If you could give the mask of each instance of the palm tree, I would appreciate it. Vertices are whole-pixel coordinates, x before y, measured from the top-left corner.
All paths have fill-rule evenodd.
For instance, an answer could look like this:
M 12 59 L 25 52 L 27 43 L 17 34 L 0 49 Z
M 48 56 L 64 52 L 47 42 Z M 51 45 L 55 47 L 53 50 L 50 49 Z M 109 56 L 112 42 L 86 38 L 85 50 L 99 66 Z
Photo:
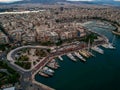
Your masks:
M 96 39 L 97 39 L 97 35 L 93 33 L 91 33 L 87 35 L 85 39 L 85 42 L 89 43 L 90 40 L 90 44 L 93 44 L 95 38 Z

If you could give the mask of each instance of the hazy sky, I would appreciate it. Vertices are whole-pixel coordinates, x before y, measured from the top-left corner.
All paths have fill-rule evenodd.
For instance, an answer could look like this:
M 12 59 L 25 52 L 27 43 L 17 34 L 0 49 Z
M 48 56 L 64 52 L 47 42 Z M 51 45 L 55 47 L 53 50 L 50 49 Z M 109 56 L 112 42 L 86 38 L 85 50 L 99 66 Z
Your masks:
M 95 1 L 93 0 L 66 0 L 69 1 Z
M 120 0 L 66 0 L 69 1 L 120 1 Z M 0 0 L 0 2 L 10 3 L 11 2 L 21 1 L 23 0 Z
M 102 2 L 107 1 L 120 1 L 120 0 L 66 0 L 69 1 L 104 1 Z
M 66 0 L 69 1 L 95 1 L 93 0 Z
M 11 2 L 21 1 L 23 0 L 0 0 L 0 2 L 10 3 Z

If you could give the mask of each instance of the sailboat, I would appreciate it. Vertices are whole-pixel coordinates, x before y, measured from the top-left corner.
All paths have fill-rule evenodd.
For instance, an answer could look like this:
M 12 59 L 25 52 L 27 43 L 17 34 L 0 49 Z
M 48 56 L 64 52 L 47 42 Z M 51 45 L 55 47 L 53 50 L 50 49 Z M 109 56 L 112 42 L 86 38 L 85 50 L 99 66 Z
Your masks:
M 113 43 L 109 43 L 109 45 L 108 45 L 110 49 L 115 49 L 114 45 L 113 47 L 114 41 L 116 36 L 114 35 L 112 42 Z
M 87 52 L 90 56 L 94 56 L 92 52 L 90 50 L 90 38 L 88 44 L 88 48 Z
M 112 40 L 112 43 L 104 44 L 102 45 L 104 48 L 115 49 L 115 47 L 113 45 L 115 38 L 115 34 Z

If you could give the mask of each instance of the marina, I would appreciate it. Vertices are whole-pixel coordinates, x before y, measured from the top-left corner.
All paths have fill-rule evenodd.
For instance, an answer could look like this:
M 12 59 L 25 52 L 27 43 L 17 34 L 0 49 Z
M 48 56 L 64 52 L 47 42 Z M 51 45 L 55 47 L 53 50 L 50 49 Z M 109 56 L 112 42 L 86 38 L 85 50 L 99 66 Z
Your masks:
M 115 50 L 110 50 L 110 48 L 104 49 L 106 48 L 102 48 L 103 53 L 102 55 L 97 53 L 91 52 L 97 57 L 93 58 L 88 58 L 90 59 L 86 61 L 88 62 L 84 64 L 80 62 L 74 63 L 70 61 L 72 59 L 68 58 L 67 54 L 62 56 L 62 57 L 64 60 L 64 62 L 59 62 L 59 63 L 61 67 L 60 69 L 55 71 L 56 75 L 51 78 L 43 78 L 37 75 L 36 76 L 36 80 L 41 82 L 56 89 L 57 90 L 91 90 L 89 89 L 98 90 L 114 90 L 115 86 L 117 88 L 119 88 L 119 86 L 118 84 L 120 79 L 119 77 L 120 73 L 119 70 L 120 66 L 118 62 L 120 62 L 118 57 L 120 54 L 119 55 L 120 47 L 120 38 L 118 37 L 117 36 L 117 41 L 115 43 Z M 107 31 L 108 35 L 105 33 L 104 34 L 111 40 L 112 40 L 113 36 L 111 33 L 112 32 Z M 96 30 L 100 31 L 98 28 Z M 101 32 L 99 33 L 103 33 L 101 29 Z M 115 83 L 113 85 L 112 81 L 113 82 Z M 76 53 L 74 52 L 73 52 L 74 54 Z M 75 81 L 75 83 L 72 82 Z M 97 86 L 101 85 L 100 86 L 100 87 Z M 78 53 L 77 50 L 76 52 Z M 112 53 L 113 55 L 110 54 Z M 57 81 L 58 83 L 55 82 Z M 105 51 L 105 55 L 104 53 Z M 104 72 L 104 76 L 103 74 Z M 110 81 L 111 83 L 109 83 Z

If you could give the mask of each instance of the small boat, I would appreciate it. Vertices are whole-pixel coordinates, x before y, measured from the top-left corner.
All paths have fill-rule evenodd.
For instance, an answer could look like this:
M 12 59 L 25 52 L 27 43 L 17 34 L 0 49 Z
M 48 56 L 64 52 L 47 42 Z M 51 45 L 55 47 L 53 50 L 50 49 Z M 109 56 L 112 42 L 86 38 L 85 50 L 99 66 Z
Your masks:
M 47 66 L 53 69 L 56 69 L 53 63 L 49 63 L 48 65 L 47 63 Z
M 89 56 L 85 51 L 81 50 L 79 50 L 79 53 L 83 56 L 87 58 L 89 58 Z
M 104 54 L 104 51 L 100 48 L 96 46 L 92 47 L 91 49 L 101 54 Z
M 60 56 L 57 57 L 62 61 L 63 61 L 63 58 Z
M 103 44 L 102 47 L 109 49 L 115 49 L 114 45 L 113 47 L 112 44 L 108 43 L 110 44 Z
M 53 76 L 54 71 L 48 68 L 49 67 L 44 67 L 42 70 L 42 72 L 48 75 Z
M 112 40 L 112 43 L 110 43 L 102 45 L 104 48 L 115 49 L 115 47 L 113 45 L 116 35 L 115 37 L 115 34 Z
M 45 77 L 49 77 L 50 76 L 40 71 L 39 74 L 40 75 Z
M 115 48 L 112 44 L 108 44 L 108 48 L 111 49 L 115 49 Z
M 90 52 L 86 50 L 82 50 L 87 56 L 88 57 L 92 56 L 92 52 L 91 54 Z
M 54 73 L 54 70 L 51 69 L 47 67 L 44 67 L 43 70 L 46 70 L 52 73 Z
M 74 53 L 80 60 L 85 61 L 86 61 L 86 59 L 82 57 L 79 53 L 75 52 Z
M 58 69 L 56 68 L 60 67 L 58 63 L 55 59 L 53 59 L 46 65 L 49 67 L 53 69 Z
M 42 72 L 48 75 L 53 76 L 53 73 L 50 72 L 46 70 L 43 70 Z
M 67 55 L 71 60 L 76 61 L 78 61 L 74 58 L 76 57 L 72 57 L 74 56 L 70 53 L 67 54 Z
M 120 36 L 120 32 L 116 31 L 113 30 L 112 33 L 116 35 Z
M 92 52 L 88 51 L 86 51 L 90 54 L 89 55 L 94 57 L 95 56 Z

